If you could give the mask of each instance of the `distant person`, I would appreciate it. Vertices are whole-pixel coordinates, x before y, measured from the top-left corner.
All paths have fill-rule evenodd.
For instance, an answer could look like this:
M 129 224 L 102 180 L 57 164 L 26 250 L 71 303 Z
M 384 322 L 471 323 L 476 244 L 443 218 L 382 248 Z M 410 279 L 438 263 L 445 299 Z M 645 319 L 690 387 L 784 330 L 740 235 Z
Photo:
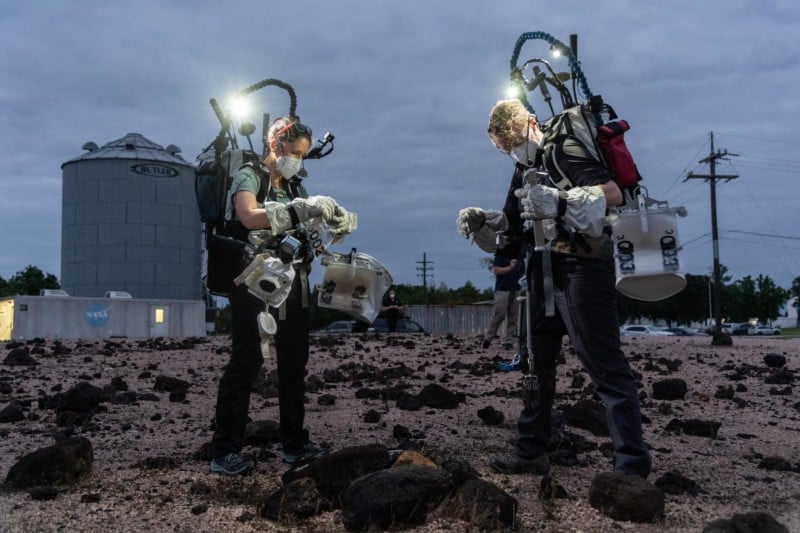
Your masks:
M 381 315 L 386 319 L 389 332 L 395 332 L 397 327 L 398 320 L 402 318 L 404 314 L 402 302 L 401 302 L 394 289 L 390 289 L 384 296 L 382 302 Z
M 348 234 L 353 228 L 341 227 L 331 214 L 340 212 L 341 208 L 329 197 L 314 197 L 320 203 L 312 204 L 297 174 L 312 143 L 312 129 L 291 117 L 280 117 L 270 126 L 265 141 L 265 154 L 260 166 L 244 166 L 234 175 L 231 187 L 232 205 L 226 214 L 226 229 L 231 237 L 246 241 L 251 230 L 271 229 L 275 249 L 289 230 L 313 216 L 322 215 L 335 233 Z M 211 442 L 213 458 L 210 464 L 210 471 L 227 475 L 242 475 L 253 469 L 254 463 L 241 455 L 248 416 L 251 388 L 263 363 L 258 315 L 265 310 L 265 302 L 250 293 L 248 288 L 243 282 L 230 293 L 232 354 L 219 383 L 215 418 L 216 428 Z M 294 263 L 295 275 L 290 294 L 279 308 L 270 307 L 269 311 L 275 319 L 277 328 L 274 338 L 279 386 L 279 426 L 284 462 L 291 464 L 301 458 L 319 455 L 327 452 L 311 441 L 305 426 L 304 392 L 306 366 L 309 357 L 310 301 L 308 276 L 313 257 Z
M 622 351 L 618 324 L 613 247 L 604 227 L 606 208 L 622 203 L 622 194 L 611 173 L 571 137 L 543 162 L 541 157 L 543 136 L 535 116 L 517 99 L 499 101 L 489 114 L 488 135 L 495 147 L 514 161 L 515 169 L 502 212 L 471 207 L 460 210 L 456 224 L 463 237 L 473 235 L 476 243 L 490 252 L 497 232 L 524 229 L 524 220 L 543 220 L 542 227 L 552 229 L 543 235 L 551 251 L 549 267 L 542 251 L 534 251 L 527 269 L 527 277 L 534 373 L 539 383 L 538 395 L 523 398 L 523 407 L 518 420 L 518 438 L 510 452 L 494 457 L 489 464 L 497 472 L 509 474 L 533 473 L 546 475 L 550 468 L 547 449 L 552 429 L 552 411 L 556 390 L 556 363 L 565 334 L 569 336 L 577 356 L 594 383 L 596 392 L 604 404 L 613 447 L 612 464 L 615 472 L 646 478 L 651 472 L 651 455 L 644 441 L 638 392 L 634 375 Z M 553 163 L 569 172 L 573 186 L 565 192 L 556 188 L 548 172 Z M 574 241 L 593 243 L 589 250 L 571 245 Z M 551 303 L 554 309 L 551 317 L 546 310 Z
M 524 274 L 524 260 L 519 257 L 519 245 L 510 244 L 498 249 L 494 254 L 492 270 L 495 276 L 494 300 L 494 312 L 481 344 L 484 349 L 488 348 L 504 321 L 506 322 L 503 343 L 504 348 L 512 350 L 514 340 L 517 336 L 517 315 L 518 305 L 516 299 L 519 283 L 519 278 Z

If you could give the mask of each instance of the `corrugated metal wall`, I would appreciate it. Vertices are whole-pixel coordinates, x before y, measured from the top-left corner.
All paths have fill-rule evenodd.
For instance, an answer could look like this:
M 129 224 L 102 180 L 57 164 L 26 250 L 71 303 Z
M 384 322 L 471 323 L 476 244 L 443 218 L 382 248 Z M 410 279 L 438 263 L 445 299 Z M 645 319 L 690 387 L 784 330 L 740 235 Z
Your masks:
M 451 305 L 447 306 L 406 306 L 406 316 L 422 325 L 427 332 L 443 335 L 449 333 L 460 335 L 482 335 L 489 324 L 493 311 L 493 305 Z M 503 334 L 502 326 L 498 334 Z

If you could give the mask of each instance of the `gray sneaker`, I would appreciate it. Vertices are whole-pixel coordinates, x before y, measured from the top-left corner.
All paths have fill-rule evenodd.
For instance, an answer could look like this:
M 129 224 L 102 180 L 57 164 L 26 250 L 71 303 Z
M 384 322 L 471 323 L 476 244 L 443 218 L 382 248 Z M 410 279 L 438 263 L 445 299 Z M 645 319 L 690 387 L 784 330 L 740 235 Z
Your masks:
M 496 472 L 506 474 L 518 474 L 529 473 L 541 475 L 545 475 L 549 473 L 550 469 L 550 464 L 547 454 L 543 453 L 531 459 L 526 459 L 520 458 L 512 452 L 507 454 L 496 456 L 490 461 L 491 468 Z
M 249 473 L 254 467 L 254 462 L 245 459 L 240 454 L 232 452 L 224 456 L 213 458 L 208 469 L 213 473 L 218 473 L 230 476 L 243 475 Z

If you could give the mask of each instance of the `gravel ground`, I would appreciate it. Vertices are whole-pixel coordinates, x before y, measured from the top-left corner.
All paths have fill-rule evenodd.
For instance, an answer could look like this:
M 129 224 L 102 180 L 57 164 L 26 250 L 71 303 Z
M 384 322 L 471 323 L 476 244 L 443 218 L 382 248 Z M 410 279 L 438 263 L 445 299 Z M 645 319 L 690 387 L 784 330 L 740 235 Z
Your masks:
M 518 499 L 519 531 L 568 532 L 614 530 L 644 532 L 701 531 L 709 521 L 751 511 L 766 511 L 791 531 L 800 531 L 800 402 L 793 388 L 800 369 L 800 338 L 735 338 L 733 347 L 711 347 L 710 337 L 623 337 L 624 348 L 641 382 L 646 440 L 653 450 L 654 468 L 650 482 L 669 472 L 678 472 L 703 488 L 700 494 L 667 494 L 664 520 L 655 524 L 620 523 L 604 516 L 588 504 L 589 484 L 596 473 L 610 470 L 609 459 L 602 452 L 608 439 L 577 428 L 566 428 L 601 446 L 582 455 L 580 466 L 553 466 L 552 476 L 566 488 L 570 496 L 545 506 L 538 498 L 539 477 L 496 475 L 487 466 L 492 455 L 506 451 L 515 436 L 520 374 L 491 371 L 512 354 L 497 347 L 480 350 L 478 338 L 374 334 L 313 337 L 308 377 L 325 383 L 319 390 L 307 393 L 307 424 L 315 440 L 336 449 L 359 444 L 380 443 L 392 449 L 399 444 L 392 431 L 398 424 L 408 428 L 425 451 L 453 453 L 468 461 L 481 475 Z M 276 524 L 258 516 L 256 506 L 279 487 L 284 470 L 278 444 L 245 448 L 258 460 L 255 474 L 233 480 L 208 473 L 208 461 L 196 458 L 198 450 L 210 440 L 217 383 L 228 357 L 228 338 L 212 337 L 199 343 L 170 338 L 160 342 L 128 340 L 64 342 L 70 353 L 55 355 L 52 342 L 44 342 L 42 353 L 31 353 L 38 366 L 0 366 L 0 411 L 13 401 L 23 406 L 24 420 L 0 424 L 0 475 L 4 480 L 10 468 L 24 455 L 53 443 L 58 428 L 54 410 L 41 407 L 39 400 L 83 382 L 107 388 L 114 377 L 140 396 L 132 405 L 105 403 L 90 421 L 73 429 L 75 435 L 87 437 L 95 449 L 93 471 L 75 485 L 58 488 L 53 500 L 39 501 L 27 491 L 0 490 L 0 531 L 343 531 L 340 512 L 334 511 L 294 523 Z M 355 398 L 357 388 L 401 385 L 414 395 L 431 382 L 466 396 L 456 409 L 401 410 L 391 401 Z M 568 342 L 564 343 L 565 363 L 559 367 L 558 410 L 592 394 Z M 664 430 L 674 419 L 716 421 L 721 424 L 716 438 L 693 436 Z M 681 378 L 688 384 L 688 393 L 680 400 L 653 400 L 652 383 L 669 378 Z M 252 420 L 277 420 L 277 401 L 261 389 L 251 399 Z M 154 389 L 158 376 L 176 377 L 190 383 L 184 402 L 169 401 L 169 393 Z M 432 514 L 426 524 L 412 531 L 472 532 L 469 525 Z M 768 353 L 786 356 L 782 382 L 771 382 L 775 371 L 763 362 Z M 476 412 L 489 405 L 503 413 L 506 420 L 498 426 L 485 425 Z M 793 470 L 781 471 L 758 467 L 763 458 L 779 455 L 793 465 Z M 364 369 L 361 378 L 336 381 L 334 369 Z M 379 422 L 364 422 L 364 414 L 371 409 L 381 413 Z M 325 393 L 335 397 L 334 405 L 319 405 L 318 398 Z M 733 398 L 719 395 L 724 387 L 734 387 Z M 272 371 L 275 360 L 267 360 L 265 370 Z

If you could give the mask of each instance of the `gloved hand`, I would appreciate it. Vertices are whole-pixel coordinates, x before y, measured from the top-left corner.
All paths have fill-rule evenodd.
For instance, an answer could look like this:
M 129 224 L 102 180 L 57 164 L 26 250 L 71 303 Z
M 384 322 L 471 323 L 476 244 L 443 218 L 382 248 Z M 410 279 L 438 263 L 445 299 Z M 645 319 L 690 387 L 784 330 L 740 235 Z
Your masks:
M 349 212 L 344 208 L 338 205 L 335 213 L 328 222 L 332 233 L 336 236 L 341 236 L 351 233 L 357 229 L 357 214 Z
M 460 210 L 457 219 L 457 229 L 464 238 L 469 238 L 470 235 L 480 230 L 484 227 L 488 227 L 493 231 L 504 231 L 507 227 L 507 221 L 505 215 L 500 211 L 490 210 L 486 210 L 476 207 L 468 207 Z
M 558 215 L 559 189 L 538 184 L 527 184 L 522 188 L 514 190 L 514 195 L 521 199 L 521 203 L 523 208 L 521 215 L 522 219 L 531 219 L 538 220 L 554 218 Z
M 468 238 L 472 234 L 475 243 L 484 251 L 491 253 L 496 250 L 496 234 L 507 229 L 508 223 L 505 215 L 502 211 L 490 210 L 485 210 L 475 207 L 470 207 L 460 210 L 457 219 L 457 229 L 462 236 Z
M 284 204 L 277 202 L 265 202 L 264 206 L 270 223 L 270 229 L 273 235 L 281 234 L 294 227 L 295 223 L 305 222 L 310 218 L 316 216 L 321 216 L 324 210 L 310 203 L 307 199 L 301 198 L 297 198 L 288 204 Z M 289 211 L 292 210 L 296 216 L 296 222 L 292 220 L 292 216 Z
M 326 196 L 311 196 L 305 200 L 311 205 L 320 209 L 321 211 L 321 215 L 326 222 L 330 222 L 331 218 L 335 216 L 336 212 L 340 207 L 333 198 Z
M 563 199 L 565 203 L 561 217 L 565 223 L 577 231 L 592 237 L 602 236 L 605 220 L 606 203 L 604 194 L 600 186 L 591 186 L 575 187 L 567 191 L 561 191 L 555 188 L 538 184 L 532 185 L 526 184 L 523 188 L 515 190 L 515 195 L 520 198 L 523 207 L 522 218 L 539 220 L 556 218 L 559 213 L 559 201 Z

